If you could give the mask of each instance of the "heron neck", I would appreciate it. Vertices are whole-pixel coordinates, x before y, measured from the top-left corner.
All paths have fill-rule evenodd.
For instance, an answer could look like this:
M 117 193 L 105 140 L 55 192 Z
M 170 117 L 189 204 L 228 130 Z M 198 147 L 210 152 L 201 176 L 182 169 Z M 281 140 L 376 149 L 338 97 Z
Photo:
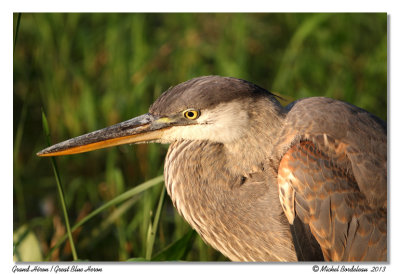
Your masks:
M 263 162 L 268 156 L 269 150 L 273 143 L 273 137 L 282 122 L 282 118 L 278 110 L 268 121 L 264 115 L 259 115 L 254 111 L 248 134 L 233 144 L 226 144 L 197 140 L 189 140 L 177 141 L 171 144 L 165 162 L 164 173 L 167 190 L 177 210 L 202 237 L 207 242 L 232 260 L 237 261 L 296 261 L 296 256 L 292 242 L 289 226 L 279 202 L 276 183 L 276 175 L 269 169 L 263 169 Z
M 250 172 L 256 172 L 261 171 L 266 160 L 270 158 L 277 135 L 281 129 L 286 115 L 281 105 L 275 100 L 258 100 L 251 104 L 251 106 L 245 106 L 249 111 L 249 124 L 245 134 L 234 142 L 224 144 L 225 153 L 227 154 L 228 166 L 235 167 L 238 169 L 238 173 L 243 174 Z

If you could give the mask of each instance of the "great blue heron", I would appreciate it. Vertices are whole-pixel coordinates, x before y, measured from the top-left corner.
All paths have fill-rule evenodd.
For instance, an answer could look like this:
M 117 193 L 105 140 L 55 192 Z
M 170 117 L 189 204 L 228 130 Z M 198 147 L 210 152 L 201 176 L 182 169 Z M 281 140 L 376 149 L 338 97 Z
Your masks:
M 379 261 L 387 259 L 387 150 L 386 123 L 364 110 L 344 102 L 322 97 L 309 98 L 296 101 L 283 108 L 272 93 L 247 81 L 233 78 L 216 76 L 204 76 L 187 81 L 167 90 L 154 102 L 148 113 L 124 122 L 56 144 L 39 152 L 38 156 L 52 156 L 78 153 L 121 144 L 147 142 L 171 143 L 165 161 L 164 173 L 166 188 L 176 209 L 206 242 L 234 261 L 287 261 L 310 260 L 355 261 Z

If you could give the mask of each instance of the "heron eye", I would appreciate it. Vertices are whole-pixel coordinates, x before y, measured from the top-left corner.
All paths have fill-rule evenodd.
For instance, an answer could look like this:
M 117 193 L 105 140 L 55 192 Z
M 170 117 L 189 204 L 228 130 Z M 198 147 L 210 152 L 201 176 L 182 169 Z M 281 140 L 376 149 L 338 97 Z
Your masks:
M 190 120 L 194 120 L 198 118 L 200 116 L 200 112 L 196 110 L 190 109 L 185 111 L 184 110 L 183 116 L 184 114 L 184 117 Z

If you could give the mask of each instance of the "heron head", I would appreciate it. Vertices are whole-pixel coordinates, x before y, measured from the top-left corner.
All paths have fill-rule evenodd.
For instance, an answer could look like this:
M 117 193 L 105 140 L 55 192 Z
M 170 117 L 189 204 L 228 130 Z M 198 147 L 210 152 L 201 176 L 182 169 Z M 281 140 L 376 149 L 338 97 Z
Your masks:
M 279 104 L 271 93 L 249 82 L 235 78 L 216 76 L 204 76 L 187 81 L 165 91 L 151 106 L 148 113 L 115 125 L 58 143 L 39 152 L 38 156 L 52 156 L 74 154 L 122 144 L 148 142 L 170 143 L 179 140 L 207 140 L 213 142 L 227 143 L 232 142 L 245 135 L 253 117 L 261 111 L 254 107 L 256 102 L 262 101 L 271 102 L 272 109 Z

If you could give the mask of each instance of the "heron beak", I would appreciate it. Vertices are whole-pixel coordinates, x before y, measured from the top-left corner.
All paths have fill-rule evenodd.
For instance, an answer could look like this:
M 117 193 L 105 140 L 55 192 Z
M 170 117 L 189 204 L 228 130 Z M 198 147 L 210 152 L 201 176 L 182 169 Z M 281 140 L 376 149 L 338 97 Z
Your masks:
M 49 147 L 37 153 L 38 156 L 54 156 L 76 154 L 90 151 L 108 147 L 131 143 L 149 142 L 158 140 L 163 136 L 163 131 L 172 125 L 169 118 L 160 118 L 156 117 L 151 114 L 145 114 L 118 124 L 83 135 L 62 142 Z

